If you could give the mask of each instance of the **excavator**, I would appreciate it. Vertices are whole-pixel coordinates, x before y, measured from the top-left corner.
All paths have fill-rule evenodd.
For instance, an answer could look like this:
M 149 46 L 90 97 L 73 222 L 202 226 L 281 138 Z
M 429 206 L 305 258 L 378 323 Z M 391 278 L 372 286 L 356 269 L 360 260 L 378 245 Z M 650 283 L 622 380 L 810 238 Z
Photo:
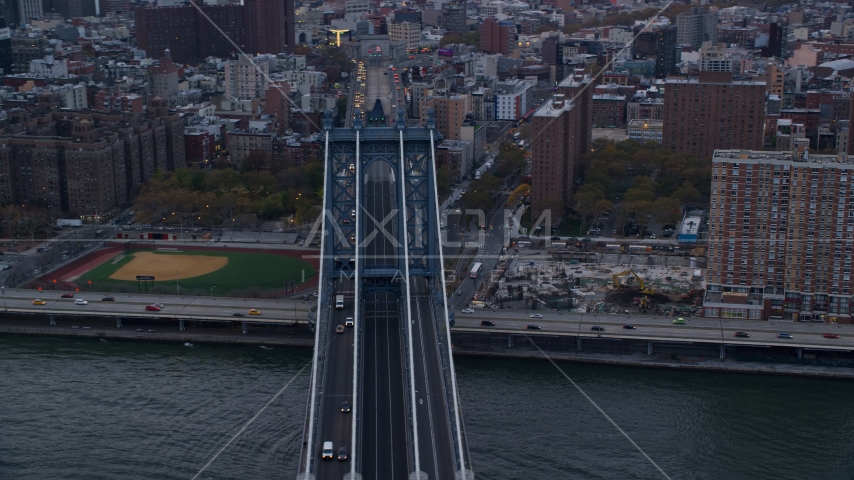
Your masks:
M 637 280 L 638 284 L 639 293 L 646 295 L 652 295 L 656 292 L 654 288 L 646 288 L 644 280 L 635 272 L 630 269 L 616 274 L 612 274 L 613 281 L 616 288 L 625 288 L 626 286 L 621 283 L 620 278 L 626 275 L 630 274 Z

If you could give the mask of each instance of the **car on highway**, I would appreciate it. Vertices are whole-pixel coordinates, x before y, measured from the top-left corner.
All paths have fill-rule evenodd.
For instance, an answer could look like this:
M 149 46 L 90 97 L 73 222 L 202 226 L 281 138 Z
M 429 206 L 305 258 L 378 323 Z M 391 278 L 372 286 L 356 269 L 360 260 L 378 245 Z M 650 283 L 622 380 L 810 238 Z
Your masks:
M 61 298 L 73 298 L 74 296 L 74 294 L 72 293 L 65 293 L 61 295 Z
M 540 330 L 541 328 L 539 325 L 535 324 L 528 324 L 526 327 L 527 329 L 532 330 Z
M 348 327 L 353 327 L 354 325 L 354 318 L 352 317 L 346 317 L 345 322 L 345 326 Z
M 672 323 L 678 325 L 685 325 L 686 323 L 685 319 L 681 317 L 674 319 Z
M 480 326 L 495 326 L 495 322 L 487 320 L 482 320 L 480 324 L 482 325 Z
M 333 445 L 332 441 L 324 441 L 322 451 L 322 460 L 331 460 L 334 454 Z
M 338 452 L 337 459 L 339 461 L 346 461 L 348 458 L 348 453 L 346 447 L 341 446 L 343 447 L 340 447 Z
M 159 311 L 161 307 L 157 307 L 156 305 L 147 305 L 145 308 L 146 311 Z
M 736 332 L 735 333 L 735 337 L 742 338 L 750 338 L 750 334 L 746 332 L 740 331 Z
M 473 314 L 475 313 L 473 309 L 471 308 L 466 308 L 460 311 L 462 312 L 460 313 Z
M 351 407 L 349 401 L 345 401 L 342 403 L 341 412 L 344 413 L 350 413 L 351 411 Z
M 556 236 L 552 236 L 551 239 L 553 241 L 559 241 L 560 239 L 560 237 Z
M 75 300 L 75 305 L 87 305 L 88 303 L 89 302 L 85 300 L 79 298 Z
M 35 299 L 32 301 L 33 305 L 46 305 L 46 301 L 45 301 L 41 299 Z
M 529 318 L 543 318 L 543 315 L 541 314 L 533 314 L 529 315 Z
M 793 339 L 792 338 L 794 337 L 792 335 L 786 332 L 778 332 L 777 334 L 777 338 Z
M 232 314 L 235 317 L 242 317 L 246 316 L 244 314 L 239 312 L 236 312 Z
M 635 329 L 635 326 L 631 324 L 626 324 L 621 328 L 626 329 Z
M 336 326 L 336 333 L 339 334 L 343 334 L 345 330 L 344 326 L 343 325 L 340 325 Z
M 836 334 L 830 333 L 826 333 L 822 335 L 824 338 L 833 339 L 837 339 L 840 337 Z
M 253 308 L 254 309 L 250 309 L 248 313 L 251 315 L 261 315 L 261 311 L 257 309 Z
M 599 325 L 595 325 L 591 327 L 592 332 L 593 331 L 597 331 L 602 332 L 600 331 L 605 331 L 605 327 Z
M 115 298 L 111 296 L 104 296 L 101 301 L 115 301 Z
M 591 242 L 593 241 L 589 238 L 584 238 L 580 241 L 587 243 Z

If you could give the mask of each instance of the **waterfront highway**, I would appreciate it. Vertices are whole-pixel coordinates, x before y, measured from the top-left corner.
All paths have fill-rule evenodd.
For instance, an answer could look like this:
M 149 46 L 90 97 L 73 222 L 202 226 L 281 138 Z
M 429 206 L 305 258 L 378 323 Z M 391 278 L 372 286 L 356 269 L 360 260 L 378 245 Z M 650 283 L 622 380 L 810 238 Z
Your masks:
M 256 323 L 306 322 L 308 312 L 314 300 L 258 299 L 230 297 L 208 297 L 126 294 L 99 292 L 74 292 L 74 298 L 61 298 L 62 294 L 71 293 L 60 291 L 45 291 L 14 289 L 4 289 L 3 300 L 3 311 L 10 313 L 32 313 L 121 317 L 171 318 L 203 320 L 249 321 Z M 159 303 L 165 306 L 159 311 L 146 311 L 145 306 Z M 88 300 L 88 305 L 75 305 L 77 299 Z M 261 312 L 260 315 L 250 315 L 249 310 L 254 308 Z M 35 299 L 45 300 L 45 305 L 32 304 Z M 115 301 L 101 301 L 105 297 L 112 297 Z
M 679 317 L 659 316 L 562 313 L 537 311 L 476 309 L 474 314 L 465 314 L 458 311 L 455 316 L 455 331 L 466 331 L 516 333 L 524 332 L 531 335 L 554 335 L 684 342 L 724 343 L 728 345 L 779 346 L 844 350 L 854 350 L 854 325 L 845 325 L 783 321 L 768 321 L 685 317 L 685 325 L 673 324 L 673 320 Z M 777 338 L 777 332 L 789 332 L 793 338 L 789 339 Z M 750 333 L 750 338 L 734 337 L 738 331 Z M 541 330 L 527 330 L 527 324 L 537 324 Z M 483 320 L 493 321 L 495 326 L 481 326 Z M 836 334 L 840 338 L 824 338 L 825 333 Z M 601 326 L 605 331 L 593 331 L 592 326 Z M 623 329 L 626 324 L 634 325 L 635 329 Z M 543 315 L 543 318 L 529 318 L 533 314 Z

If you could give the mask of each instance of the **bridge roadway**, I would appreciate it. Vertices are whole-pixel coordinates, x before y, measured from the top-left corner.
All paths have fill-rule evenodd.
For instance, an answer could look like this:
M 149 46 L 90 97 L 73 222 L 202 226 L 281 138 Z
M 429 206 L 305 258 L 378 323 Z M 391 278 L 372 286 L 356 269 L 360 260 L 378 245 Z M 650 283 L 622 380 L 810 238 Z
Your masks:
M 359 403 L 362 407 L 362 464 L 361 473 L 363 479 L 406 478 L 410 472 L 408 444 L 409 417 L 404 366 L 406 362 L 403 345 L 405 331 L 400 318 L 401 304 L 395 293 L 375 293 L 366 298 L 364 322 L 363 350 L 364 354 L 362 399 Z M 366 268 L 397 267 L 399 251 L 394 241 L 398 228 L 396 218 L 383 225 L 383 221 L 396 205 L 393 176 L 390 171 L 382 171 L 386 165 L 377 161 L 366 174 L 364 246 Z M 382 234 L 383 227 L 389 235 Z
M 453 443 L 443 372 L 448 368 L 440 357 L 439 345 L 449 345 L 444 336 L 439 334 L 426 278 L 410 278 L 412 293 L 413 358 L 415 363 L 413 370 L 416 391 L 415 398 L 415 408 L 418 424 L 420 464 L 421 471 L 426 473 L 428 479 L 451 479 L 455 476 Z
M 455 331 L 522 333 L 533 335 L 554 335 L 678 342 L 723 343 L 730 345 L 763 346 L 779 346 L 836 350 L 854 350 L 854 325 L 843 325 L 784 321 L 734 320 L 723 320 L 688 317 L 685 325 L 672 324 L 675 317 L 661 316 L 562 313 L 507 310 L 475 309 L 475 314 L 466 314 L 459 312 L 455 315 Z M 792 334 L 792 339 L 777 338 L 778 331 Z M 737 331 L 750 333 L 750 338 L 734 337 Z M 537 324 L 541 330 L 527 330 L 527 324 Z M 837 339 L 822 337 L 826 332 L 838 335 Z M 494 321 L 494 326 L 481 326 L 483 320 Z M 604 332 L 590 330 L 596 325 L 604 327 Z M 544 318 L 530 318 L 530 314 L 541 314 Z M 624 324 L 632 324 L 635 329 L 623 329 Z
M 340 479 L 351 470 L 350 461 L 337 461 L 339 447 L 345 447 L 349 455 L 354 450 L 351 440 L 353 412 L 342 412 L 343 402 L 347 401 L 353 409 L 353 372 L 352 365 L 355 328 L 344 328 L 344 333 L 336 333 L 336 326 L 345 324 L 346 317 L 354 317 L 355 294 L 353 281 L 343 280 L 335 280 L 335 294 L 345 296 L 345 309 L 330 309 L 331 321 L 323 334 L 327 335 L 324 379 L 321 385 L 321 409 L 319 417 L 317 441 L 315 448 L 319 459 L 324 441 L 332 441 L 336 458 L 332 460 L 320 461 L 316 470 L 316 479 Z
M 4 289 L 4 311 L 14 313 L 32 313 L 113 317 L 170 318 L 193 320 L 219 320 L 240 321 L 256 323 L 279 323 L 306 322 L 308 312 L 314 300 L 257 299 L 230 297 L 210 297 L 128 294 L 118 294 L 102 292 L 74 292 L 74 298 L 61 298 L 62 294 L 71 292 L 15 289 Z M 158 312 L 144 310 L 146 305 L 161 303 L 166 306 Z M 75 305 L 75 299 L 83 299 L 88 301 L 88 305 Z M 34 305 L 33 300 L 38 298 L 45 301 L 47 305 Z M 259 310 L 261 315 L 250 315 L 249 310 L 253 308 Z M 113 297 L 115 301 L 101 301 L 106 296 Z M 235 313 L 244 317 L 235 317 Z

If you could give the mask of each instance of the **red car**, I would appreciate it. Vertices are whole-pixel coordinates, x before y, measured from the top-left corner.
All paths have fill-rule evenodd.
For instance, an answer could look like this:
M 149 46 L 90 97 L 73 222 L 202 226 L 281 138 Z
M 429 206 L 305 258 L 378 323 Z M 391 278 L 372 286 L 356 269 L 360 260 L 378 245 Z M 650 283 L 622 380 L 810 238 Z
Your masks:
M 161 308 L 155 305 L 148 305 L 145 307 L 146 311 L 159 311 Z
M 72 293 L 65 293 L 61 295 L 61 298 L 73 298 L 74 296 L 74 294 Z
M 840 337 L 836 334 L 828 333 L 824 333 L 823 336 L 825 338 L 833 339 L 837 339 Z

